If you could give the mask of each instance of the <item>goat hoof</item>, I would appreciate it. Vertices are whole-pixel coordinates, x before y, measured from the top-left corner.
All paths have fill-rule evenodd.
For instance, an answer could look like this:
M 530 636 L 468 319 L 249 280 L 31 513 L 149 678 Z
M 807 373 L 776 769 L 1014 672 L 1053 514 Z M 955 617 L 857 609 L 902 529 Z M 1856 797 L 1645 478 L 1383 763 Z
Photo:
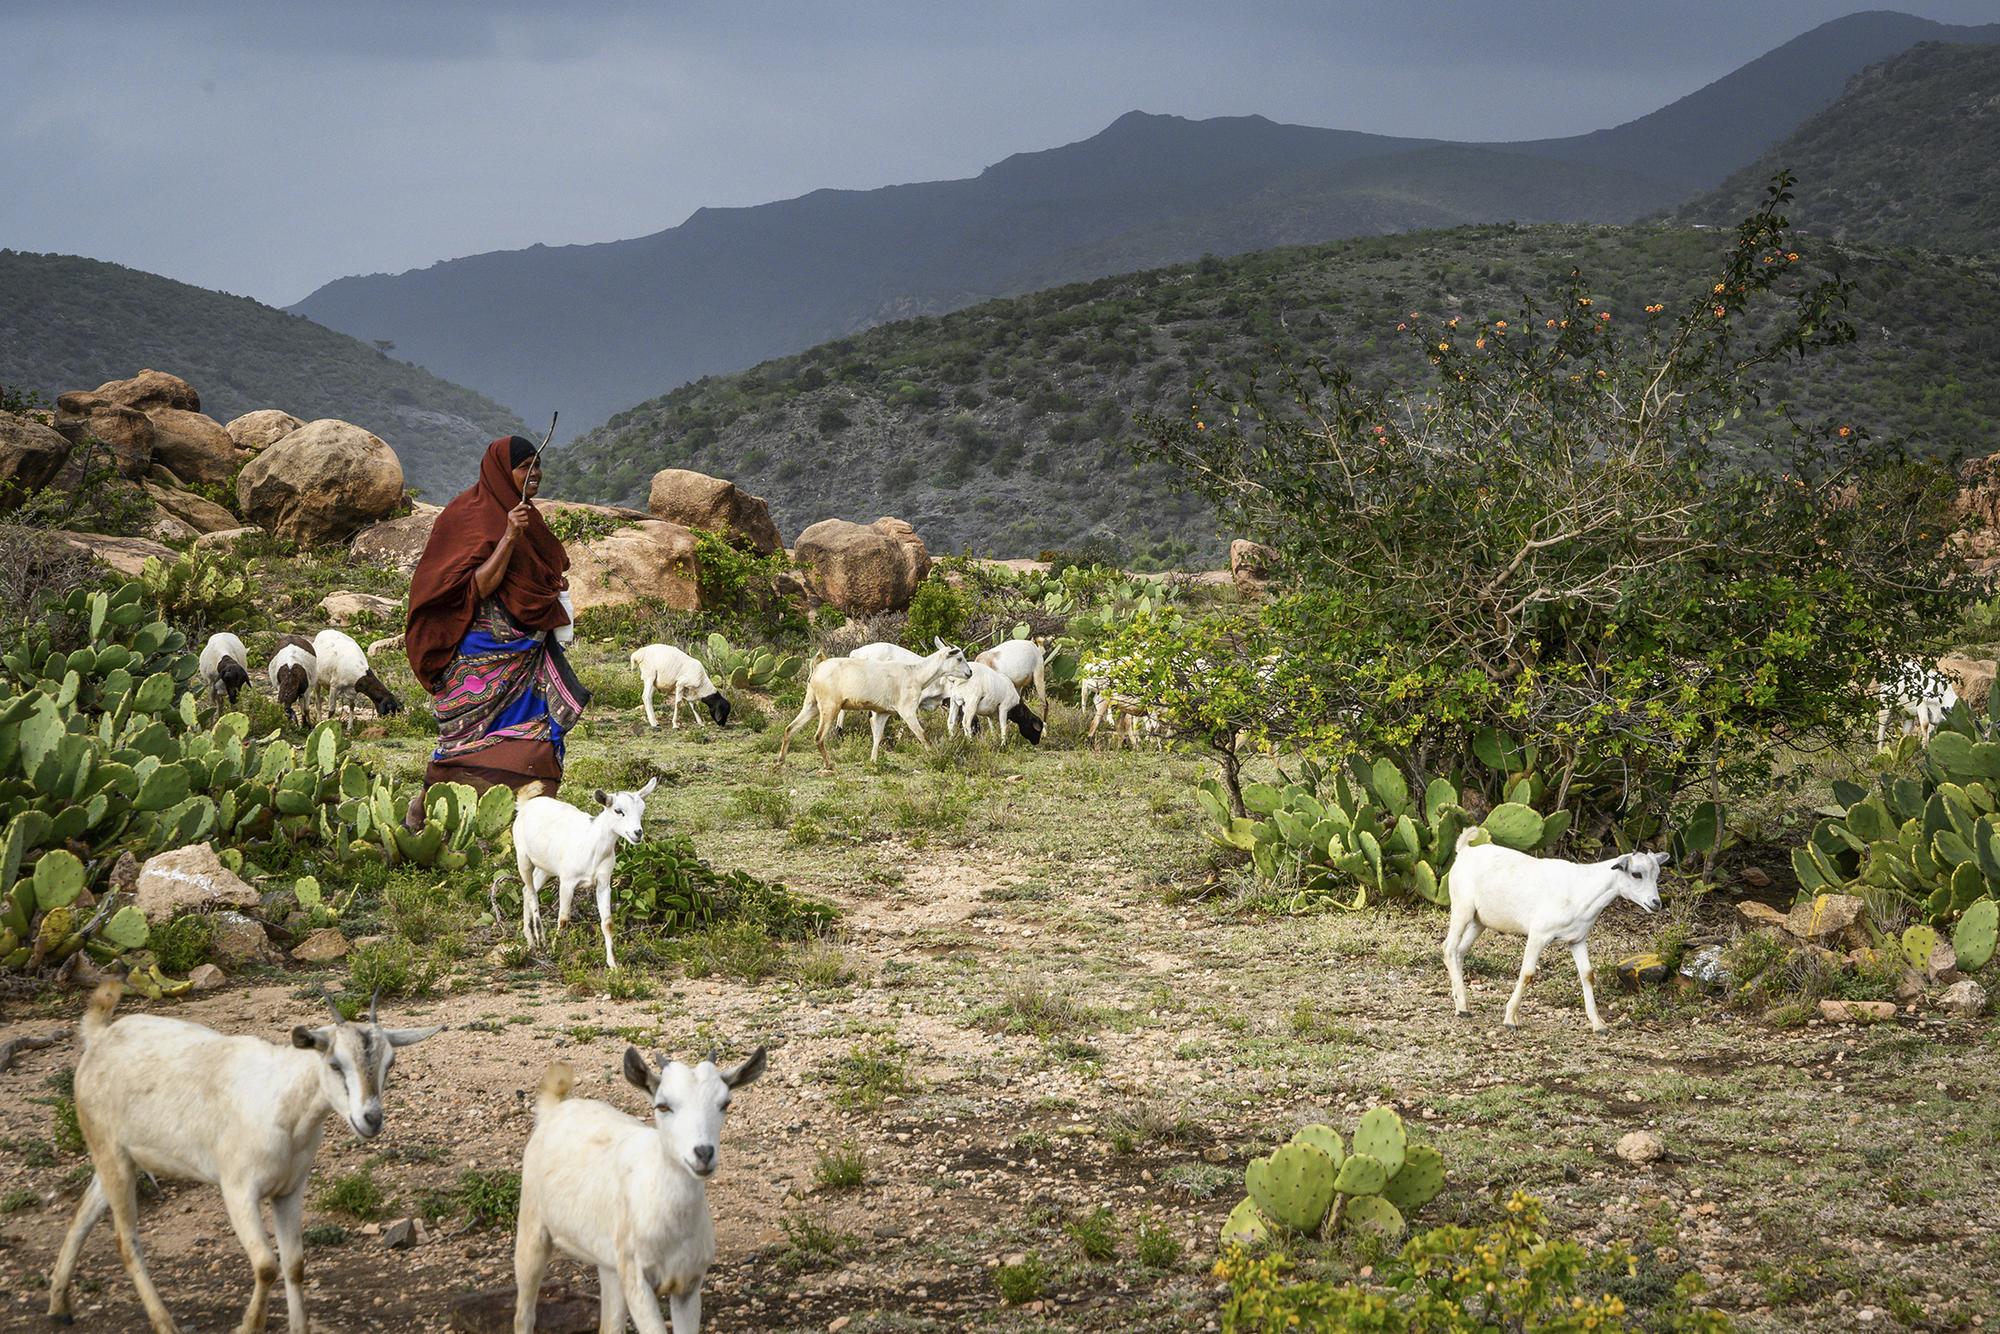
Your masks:
M 1471 1019 L 1474 1017 L 1472 1013 L 1469 1009 L 1460 1009 L 1455 1012 L 1455 1017 L 1462 1019 Z

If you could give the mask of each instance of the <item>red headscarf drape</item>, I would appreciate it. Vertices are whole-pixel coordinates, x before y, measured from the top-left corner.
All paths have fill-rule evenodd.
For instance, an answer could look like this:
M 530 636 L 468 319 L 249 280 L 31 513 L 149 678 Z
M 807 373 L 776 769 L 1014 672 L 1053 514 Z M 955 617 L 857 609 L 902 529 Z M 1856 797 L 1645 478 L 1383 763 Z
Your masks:
M 510 466 L 517 436 L 493 440 L 481 460 L 478 482 L 454 498 L 439 514 L 413 576 L 406 625 L 405 651 L 419 682 L 427 688 L 446 670 L 474 619 L 480 602 L 473 577 L 506 531 L 508 512 L 521 501 Z M 538 512 L 531 518 L 516 545 L 496 595 L 516 621 L 529 630 L 552 630 L 568 622 L 557 596 L 567 585 L 562 573 L 570 563 L 563 547 Z

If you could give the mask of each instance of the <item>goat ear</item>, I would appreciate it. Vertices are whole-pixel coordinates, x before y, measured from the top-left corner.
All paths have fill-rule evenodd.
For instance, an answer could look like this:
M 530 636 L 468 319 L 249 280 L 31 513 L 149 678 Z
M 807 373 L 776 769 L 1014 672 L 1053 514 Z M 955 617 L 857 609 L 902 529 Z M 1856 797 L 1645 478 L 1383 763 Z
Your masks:
M 934 645 L 936 649 L 941 651 L 948 650 L 949 646 L 942 640 L 941 636 L 934 636 Z
M 755 1081 L 765 1073 L 767 1062 L 766 1048 L 760 1045 L 745 1061 L 732 1069 L 720 1073 L 720 1077 L 727 1087 L 734 1089 Z
M 433 1026 L 424 1028 L 404 1029 L 384 1029 L 382 1033 L 391 1046 L 399 1048 L 420 1042 L 435 1035 L 443 1030 L 443 1026 Z
M 602 790 L 593 790 L 593 796 L 594 800 L 601 805 L 610 806 L 610 800 L 608 794 Z
M 628 1082 L 652 1095 L 656 1092 L 660 1076 L 659 1072 L 638 1048 L 628 1045 L 624 1056 L 623 1073 Z
M 1631 868 L 1631 856 L 1628 854 L 1617 859 L 1612 865 L 1614 870 L 1629 872 Z
M 1670 850 L 1656 854 L 1656 867 L 1663 868 L 1673 863 L 1673 858 Z
M 647 796 L 653 792 L 657 786 L 658 780 L 657 775 L 647 781 L 641 788 L 636 791 L 636 795 L 642 798 Z
M 315 1049 L 324 1053 L 330 1048 L 331 1036 L 327 1029 L 316 1029 L 301 1025 L 294 1028 L 291 1035 L 294 1047 L 302 1049 Z

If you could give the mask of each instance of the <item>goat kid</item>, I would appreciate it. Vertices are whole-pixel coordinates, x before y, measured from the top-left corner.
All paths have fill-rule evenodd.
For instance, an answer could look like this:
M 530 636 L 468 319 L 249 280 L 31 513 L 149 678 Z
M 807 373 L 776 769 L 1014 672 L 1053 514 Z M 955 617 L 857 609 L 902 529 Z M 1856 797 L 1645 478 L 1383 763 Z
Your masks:
M 715 686 L 702 663 L 678 648 L 661 642 L 635 649 L 629 660 L 638 671 L 642 681 L 644 710 L 650 727 L 659 727 L 653 703 L 656 689 L 672 688 L 671 727 L 678 730 L 680 712 L 684 698 L 706 707 L 718 726 L 726 725 L 731 706 Z M 701 722 L 700 712 L 690 709 L 698 726 Z
M 1442 947 L 1457 1014 L 1470 1015 L 1462 965 L 1465 955 L 1484 930 L 1526 938 L 1520 974 L 1503 1016 L 1508 1028 L 1518 1027 L 1518 1010 L 1544 949 L 1552 943 L 1569 945 L 1581 984 L 1586 1014 L 1594 1032 L 1606 1028 L 1596 1009 L 1587 937 L 1599 915 L 1616 899 L 1623 897 L 1650 914 L 1661 905 L 1657 874 L 1671 859 L 1666 853 L 1636 852 L 1594 863 L 1577 863 L 1557 858 L 1539 858 L 1493 843 L 1470 845 L 1475 829 L 1460 834 L 1447 881 L 1450 903 L 1450 920 Z
M 312 698 L 317 679 L 317 658 L 310 648 L 288 643 L 281 646 L 272 657 L 267 669 L 268 676 L 287 719 L 295 726 L 311 725 L 312 717 Z
M 365 1142 L 383 1129 L 382 1095 L 397 1049 L 424 1040 L 441 1030 L 382 1028 L 372 1002 L 366 1022 L 347 1022 L 334 1010 L 329 1025 L 293 1028 L 290 1048 L 250 1036 L 229 1036 L 190 1022 L 145 1014 L 110 1021 L 123 985 L 110 980 L 93 993 L 80 1024 L 83 1050 L 73 1077 L 77 1119 L 95 1170 L 49 1279 L 49 1316 L 66 1324 L 72 1320 L 71 1283 L 85 1239 L 108 1210 L 112 1217 L 119 1253 L 156 1334 L 172 1334 L 176 1327 L 146 1270 L 137 1235 L 137 1183 L 140 1172 L 219 1186 L 231 1225 L 254 1267 L 254 1289 L 239 1330 L 249 1334 L 266 1329 L 268 1296 L 282 1266 L 290 1334 L 306 1334 L 302 1224 L 305 1190 L 329 1112 L 336 1114 Z M 275 1259 L 260 1213 L 269 1199 L 278 1237 Z
M 636 844 L 642 840 L 645 800 L 657 786 L 656 777 L 635 791 L 595 792 L 594 797 L 605 808 L 594 817 L 555 797 L 536 796 L 521 804 L 511 829 L 522 886 L 524 939 L 533 947 L 545 945 L 538 892 L 551 877 L 558 882 L 557 932 L 567 925 L 577 889 L 587 884 L 594 889 L 608 968 L 616 969 L 611 926 L 611 883 L 618 843 Z
M 1001 672 L 976 659 L 971 666 L 971 676 L 963 681 L 952 681 L 947 690 L 947 733 L 954 736 L 961 726 L 970 738 L 979 718 L 991 718 L 997 722 L 1000 745 L 1006 744 L 1008 723 L 1010 719 L 1029 743 L 1038 745 L 1043 733 L 1043 721 L 1027 708 L 1016 685 Z
M 249 679 L 247 669 L 248 655 L 240 639 L 231 632 L 218 632 L 211 635 L 200 654 L 199 663 L 200 676 L 208 688 L 211 705 L 220 711 L 225 697 L 233 708 L 242 689 Z
M 700 1322 L 700 1289 L 715 1252 L 713 1222 L 705 1189 L 718 1164 L 719 1140 L 734 1091 L 758 1079 L 767 1069 L 764 1047 L 730 1070 L 719 1069 L 711 1058 L 691 1067 L 676 1060 L 655 1067 L 637 1048 L 626 1048 L 624 1078 L 648 1095 L 654 1116 L 650 1126 L 598 1100 L 567 1098 L 575 1079 L 568 1065 L 554 1064 L 543 1077 L 537 1099 L 536 1125 L 524 1152 L 515 1255 L 515 1334 L 534 1334 L 541 1278 L 554 1249 L 598 1268 L 601 1330 L 624 1331 L 628 1315 L 641 1334 L 667 1334 L 656 1294 L 668 1296 L 673 1334 L 697 1334 Z
M 386 717 L 403 711 L 403 704 L 371 670 L 367 656 L 356 641 L 341 631 L 328 629 L 317 633 L 312 642 L 317 668 L 316 690 L 326 701 L 322 717 L 330 717 L 336 707 L 345 704 L 347 711 L 345 721 L 350 723 L 359 698 L 364 695 L 373 703 L 378 717 Z
M 781 739 L 778 763 L 784 764 L 793 735 L 817 718 L 815 741 L 826 771 L 832 772 L 832 760 L 825 741 L 842 709 L 870 710 L 873 735 L 870 763 L 877 761 L 890 714 L 901 718 L 924 749 L 929 747 L 917 710 L 926 693 L 951 681 L 968 679 L 972 673 L 961 649 L 936 638 L 934 651 L 915 665 L 847 658 L 827 659 L 814 667 L 809 678 L 805 703 Z

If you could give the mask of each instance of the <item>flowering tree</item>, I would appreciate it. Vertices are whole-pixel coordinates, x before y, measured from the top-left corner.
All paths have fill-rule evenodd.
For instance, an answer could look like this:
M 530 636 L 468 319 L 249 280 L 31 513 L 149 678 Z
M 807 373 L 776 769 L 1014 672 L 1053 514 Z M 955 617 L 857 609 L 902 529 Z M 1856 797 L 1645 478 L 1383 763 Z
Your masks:
M 1737 231 L 1716 275 L 1691 299 L 1628 313 L 1605 309 L 1575 270 L 1544 301 L 1505 318 L 1411 314 L 1398 331 L 1423 343 L 1434 378 L 1422 391 L 1385 395 L 1356 384 L 1342 369 L 1319 363 L 1234 392 L 1203 386 L 1186 420 L 1149 420 L 1145 452 L 1176 463 L 1231 524 L 1281 551 L 1289 582 L 1263 618 L 1274 652 L 1314 674 L 1322 711 L 1299 728 L 1307 746 L 1391 754 L 1415 777 L 1464 771 L 1471 741 L 1488 726 L 1540 747 L 1560 805 L 1577 805 L 1598 837 L 1636 810 L 1660 813 L 1691 784 L 1768 776 L 1779 737 L 1794 747 L 1843 737 L 1869 707 L 1864 689 L 1940 634 L 1956 604 L 1944 551 L 1950 474 L 1837 422 L 1805 422 L 1763 397 L 1762 374 L 1775 363 L 1852 339 L 1842 281 L 1808 278 L 1782 212 L 1791 182 L 1783 176 Z

